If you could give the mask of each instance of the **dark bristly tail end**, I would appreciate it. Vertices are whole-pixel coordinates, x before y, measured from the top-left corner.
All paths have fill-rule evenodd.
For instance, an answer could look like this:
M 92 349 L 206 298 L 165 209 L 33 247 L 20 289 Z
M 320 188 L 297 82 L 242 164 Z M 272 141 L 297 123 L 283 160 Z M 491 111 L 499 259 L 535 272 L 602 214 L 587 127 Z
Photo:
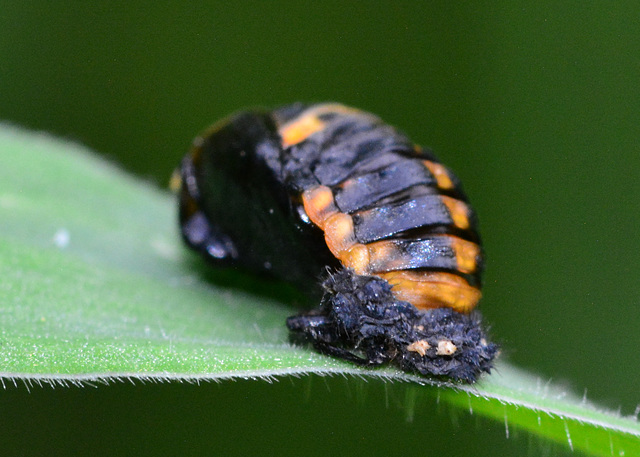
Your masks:
M 409 303 L 397 300 L 391 292 L 391 287 L 386 281 L 376 277 L 355 275 L 351 269 L 342 269 L 327 276 L 322 285 L 326 292 L 320 307 L 306 314 L 291 317 L 286 321 L 294 340 L 311 342 L 321 352 L 363 365 L 374 366 L 389 362 L 408 372 L 416 372 L 430 377 L 472 383 L 484 372 L 489 373 L 499 349 L 497 344 L 489 342 L 478 313 L 462 314 L 448 308 L 437 308 L 429 310 L 419 310 Z

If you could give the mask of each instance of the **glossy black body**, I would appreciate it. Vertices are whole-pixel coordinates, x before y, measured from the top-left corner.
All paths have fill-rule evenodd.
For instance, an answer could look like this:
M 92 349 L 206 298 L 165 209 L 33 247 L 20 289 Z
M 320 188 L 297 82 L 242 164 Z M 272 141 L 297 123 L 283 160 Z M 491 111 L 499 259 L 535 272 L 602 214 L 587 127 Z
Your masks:
M 296 284 L 306 291 L 319 292 L 318 279 L 326 266 L 338 267 L 339 263 L 327 248 L 321 230 L 302 218 L 299 196 L 283 181 L 280 143 L 273 117 L 268 113 L 250 112 L 233 116 L 212 134 L 197 138 L 192 152 L 182 160 L 182 183 L 191 183 L 191 189 L 185 184 L 181 193 L 180 219 L 183 238 L 191 246 L 200 252 L 210 261 L 222 266 L 236 265 L 255 272 L 268 273 Z M 195 212 L 189 201 L 195 203 Z M 203 220 L 199 225 L 192 221 Z M 212 250 L 218 255 L 211 255 Z
M 480 288 L 483 265 L 481 253 L 476 260 L 477 270 L 465 274 L 458 263 L 451 236 L 479 246 L 476 217 L 469 208 L 469 227 L 459 229 L 442 197 L 467 202 L 457 177 L 449 172 L 450 186 L 444 188 L 424 165 L 424 161 L 440 164 L 430 151 L 415 147 L 407 137 L 370 114 L 358 111 L 330 111 L 315 118 L 323 127 L 298 142 L 287 145 L 281 134 L 283 125 L 303 117 L 308 105 L 296 104 L 275 110 L 237 113 L 195 139 L 192 150 L 183 160 L 181 168 L 180 216 L 181 233 L 186 243 L 216 265 L 235 266 L 291 281 L 303 291 L 322 299 L 319 307 L 306 314 L 289 318 L 287 324 L 295 337 L 310 342 L 322 352 L 368 366 L 394 362 L 404 370 L 473 383 L 481 372 L 489 372 L 499 348 L 488 340 L 477 313 L 463 314 L 447 308 L 421 310 L 394 297 L 390 284 L 381 277 L 356 275 L 330 252 L 321 229 L 311 221 L 303 206 L 302 193 L 319 185 L 331 188 L 337 210 L 352 217 L 356 242 L 364 244 L 386 239 L 396 246 L 394 259 L 377 258 L 374 267 L 398 269 L 391 264 L 400 260 L 401 268 L 451 273 L 464 278 L 472 288 Z M 444 341 L 453 344 L 454 352 L 444 354 L 439 345 Z M 416 342 L 426 349 L 422 355 L 415 351 Z

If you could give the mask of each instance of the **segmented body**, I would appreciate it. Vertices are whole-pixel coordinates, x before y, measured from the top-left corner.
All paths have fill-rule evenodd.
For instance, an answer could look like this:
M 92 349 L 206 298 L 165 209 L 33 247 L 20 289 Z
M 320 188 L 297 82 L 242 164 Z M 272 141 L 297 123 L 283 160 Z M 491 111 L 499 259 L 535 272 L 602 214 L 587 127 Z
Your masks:
M 280 119 L 279 132 L 284 150 L 296 149 L 289 155 L 297 157 L 313 158 L 304 169 L 311 173 L 295 174 L 293 180 L 302 191 L 304 211 L 311 221 L 324 231 L 327 247 L 340 262 L 360 275 L 376 275 L 388 281 L 396 297 L 420 308 L 450 307 L 460 312 L 469 312 L 480 299 L 482 256 L 474 215 L 467 202 L 457 178 L 429 152 L 410 143 L 404 136 L 371 115 L 339 105 L 314 105 L 291 118 Z
M 414 145 L 405 135 L 385 124 L 377 116 L 338 104 L 291 105 L 273 111 L 242 112 L 216 125 L 195 140 L 192 151 L 181 163 L 180 221 L 184 240 L 210 260 L 221 265 L 237 265 L 293 281 L 307 290 L 314 288 L 318 277 L 328 267 L 347 272 L 324 284 L 324 293 L 334 296 L 323 300 L 323 311 L 289 321 L 289 328 L 305 334 L 322 350 L 351 359 L 352 350 L 368 352 L 363 360 L 375 363 L 403 356 L 409 369 L 473 380 L 477 371 L 487 371 L 497 348 L 487 344 L 481 330 L 471 339 L 461 337 L 469 346 L 480 345 L 482 361 L 461 374 L 450 368 L 441 372 L 430 365 L 424 369 L 414 355 L 465 364 L 441 347 L 461 331 L 474 333 L 478 322 L 469 318 L 441 334 L 450 336 L 428 345 L 421 335 L 422 327 L 450 319 L 433 314 L 427 324 L 418 322 L 423 317 L 406 307 L 412 305 L 418 310 L 448 308 L 463 314 L 469 313 L 481 297 L 482 254 L 475 216 L 455 175 L 438 161 L 430 151 Z M 395 320 L 414 321 L 417 334 L 410 334 L 406 330 L 389 330 L 380 319 L 380 329 L 385 329 L 374 336 L 361 335 L 362 326 L 356 317 L 370 302 L 381 306 L 382 312 L 393 315 Z M 339 303 L 344 293 L 360 308 L 347 316 Z M 374 283 L 394 295 L 369 291 Z M 395 311 L 384 312 L 385 300 Z
M 244 238 L 236 241 L 231 233 L 242 223 L 250 224 L 255 214 L 248 214 L 245 218 L 234 213 L 256 210 L 254 201 L 222 211 L 226 203 L 234 205 L 233 187 L 255 185 L 258 189 L 266 179 L 276 185 L 259 192 L 262 198 L 274 193 L 288 194 L 288 203 L 299 220 L 293 222 L 303 229 L 319 227 L 324 234 L 327 249 L 343 265 L 360 275 L 376 275 L 390 282 L 396 297 L 420 308 L 448 307 L 468 313 L 480 299 L 482 257 L 474 215 L 460 187 L 458 179 L 428 151 L 414 145 L 400 133 L 368 113 L 333 104 L 298 106 L 277 110 L 270 116 L 262 113 L 241 115 L 240 126 L 254 122 L 253 129 L 264 134 L 240 148 L 247 157 L 263 158 L 264 173 L 260 183 L 249 170 L 244 177 L 241 171 L 237 181 L 225 189 L 218 185 L 209 198 L 203 197 L 200 187 L 207 187 L 207 175 L 214 179 L 217 170 L 210 169 L 207 163 L 220 163 L 224 167 L 234 168 L 231 160 L 212 156 L 212 137 L 226 136 L 224 130 L 234 126 L 234 119 L 214 131 L 217 132 L 197 139 L 194 150 L 183 165 L 182 224 L 187 242 L 218 260 L 246 263 L 256 269 L 256 263 L 246 251 L 253 248 Z M 266 253 L 257 268 L 273 269 L 275 255 Z M 267 221 L 262 229 L 256 230 L 255 239 L 273 231 L 268 228 L 269 214 L 262 214 L 264 209 L 257 209 Z M 289 231 L 275 232 L 271 242 L 276 249 L 289 243 L 273 242 L 273 238 L 291 235 Z M 286 255 L 296 257 L 316 248 L 298 249 Z M 215 233 L 206 234 L 201 231 L 215 225 Z M 286 213 L 286 208 L 267 208 L 273 212 Z M 286 195 L 273 196 L 272 200 L 286 200 Z

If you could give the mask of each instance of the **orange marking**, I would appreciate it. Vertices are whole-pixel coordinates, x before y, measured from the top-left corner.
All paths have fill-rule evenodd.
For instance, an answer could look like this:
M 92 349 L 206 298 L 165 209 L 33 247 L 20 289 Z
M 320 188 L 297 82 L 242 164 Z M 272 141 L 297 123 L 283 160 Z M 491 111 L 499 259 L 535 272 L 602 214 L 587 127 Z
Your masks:
M 449 236 L 451 241 L 451 245 L 456 255 L 456 259 L 458 270 L 463 273 L 470 274 L 475 273 L 477 268 L 477 259 L 481 252 L 480 247 L 476 244 L 472 242 L 464 240 L 454 236 Z
M 285 148 L 303 141 L 313 134 L 322 130 L 326 124 L 313 114 L 309 114 L 298 118 L 282 127 L 279 132 L 282 139 L 282 143 Z
M 342 254 L 339 259 L 345 267 L 352 268 L 357 273 L 355 274 L 364 275 L 369 274 L 369 263 L 370 265 L 369 251 L 366 245 L 358 243 L 356 243 L 346 252 Z
M 368 273 L 369 259 L 369 252 L 366 246 L 356 241 L 352 216 L 339 212 L 335 204 L 331 189 L 325 186 L 316 186 L 303 192 L 302 200 L 305 212 L 312 222 L 324 231 L 326 244 L 332 253 L 345 267 L 352 268 L 358 274 L 363 275 Z
M 449 190 L 453 188 L 454 186 L 453 182 L 446 167 L 438 163 L 432 162 L 433 161 L 424 160 L 423 162 L 424 164 L 435 178 L 438 187 L 442 189 Z
M 330 250 L 338 259 L 342 260 L 346 251 L 349 251 L 356 243 L 352 218 L 348 214 L 342 213 L 335 213 L 326 219 L 324 227 L 325 236 L 325 240 Z
M 469 217 L 469 209 L 467 205 L 463 202 L 459 200 L 446 196 L 441 196 L 440 198 L 445 205 L 449 211 L 453 220 L 455 226 L 463 230 L 467 230 L 470 226 Z
M 303 192 L 302 199 L 305 212 L 312 222 L 320 228 L 324 230 L 325 221 L 330 216 L 338 212 L 338 210 L 335 204 L 333 194 L 330 188 L 326 186 L 318 186 L 308 189 Z
M 476 306 L 482 295 L 480 290 L 469 285 L 465 279 L 454 274 L 442 272 L 400 271 L 394 271 L 376 275 L 390 282 L 394 296 L 398 299 L 409 302 L 420 309 L 429 309 L 441 307 L 449 307 L 460 313 L 468 313 Z
M 368 268 L 371 273 L 404 269 L 403 267 L 408 260 L 406 254 L 402 253 L 395 240 L 382 240 L 367 244 L 370 259 Z M 456 269 L 461 272 L 467 274 L 475 273 L 477 268 L 477 258 L 481 254 L 481 250 L 479 246 L 473 242 L 467 241 L 452 235 L 437 235 L 447 239 L 449 244 L 454 252 L 456 257 Z
M 370 264 L 369 269 L 374 273 L 384 267 L 384 271 L 401 269 L 403 260 L 396 243 L 392 240 L 383 240 L 367 244 L 370 257 Z
M 326 243 L 331 252 L 345 267 L 354 269 L 355 273 L 361 275 L 372 274 L 371 266 L 379 259 L 384 259 L 390 266 L 398 256 L 396 246 L 388 241 L 377 242 L 366 245 L 356 242 L 353 220 L 350 215 L 340 212 L 336 207 L 331 189 L 326 186 L 316 186 L 303 192 L 302 198 L 304 209 L 310 220 L 324 231 Z M 480 299 L 481 293 L 479 289 L 470 285 L 464 278 L 451 273 L 422 271 L 392 271 L 373 274 L 388 281 L 392 287 L 392 292 L 397 299 L 408 302 L 420 309 L 427 309 L 441 307 L 449 307 L 459 312 L 466 313 L 470 312 Z M 456 255 L 457 266 L 460 272 L 470 274 L 477 270 L 477 258 L 481 253 L 478 245 L 451 235 L 443 235 L 449 237 L 452 248 Z
M 367 113 L 363 113 L 356 109 L 335 103 L 328 103 L 313 106 L 303 112 L 297 117 L 293 119 L 279 128 L 279 132 L 282 139 L 283 147 L 288 147 L 301 142 L 308 138 L 313 134 L 325 128 L 326 123 L 319 119 L 321 115 L 333 113 L 346 115 L 359 113 L 363 116 L 374 117 Z

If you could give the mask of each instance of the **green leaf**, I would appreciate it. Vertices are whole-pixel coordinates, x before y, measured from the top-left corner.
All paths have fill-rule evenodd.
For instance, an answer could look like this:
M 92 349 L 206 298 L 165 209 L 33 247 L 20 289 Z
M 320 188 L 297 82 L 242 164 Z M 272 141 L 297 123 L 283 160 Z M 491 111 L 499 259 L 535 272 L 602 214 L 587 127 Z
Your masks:
M 581 398 L 501 362 L 495 373 L 473 386 L 448 386 L 386 368 L 369 371 L 289 343 L 284 319 L 297 311 L 291 305 L 298 297 L 286 287 L 226 271 L 212 272 L 182 246 L 177 229 L 175 202 L 171 194 L 134 179 L 79 146 L 5 125 L 0 127 L 0 304 L 0 358 L 2 383 L 21 381 L 26 384 L 104 382 L 114 378 L 199 380 L 339 373 L 413 382 L 408 393 L 436 392 L 442 401 L 503 421 L 507 430 L 515 426 L 594 455 L 640 455 L 640 426 L 636 419 L 602 411 Z

